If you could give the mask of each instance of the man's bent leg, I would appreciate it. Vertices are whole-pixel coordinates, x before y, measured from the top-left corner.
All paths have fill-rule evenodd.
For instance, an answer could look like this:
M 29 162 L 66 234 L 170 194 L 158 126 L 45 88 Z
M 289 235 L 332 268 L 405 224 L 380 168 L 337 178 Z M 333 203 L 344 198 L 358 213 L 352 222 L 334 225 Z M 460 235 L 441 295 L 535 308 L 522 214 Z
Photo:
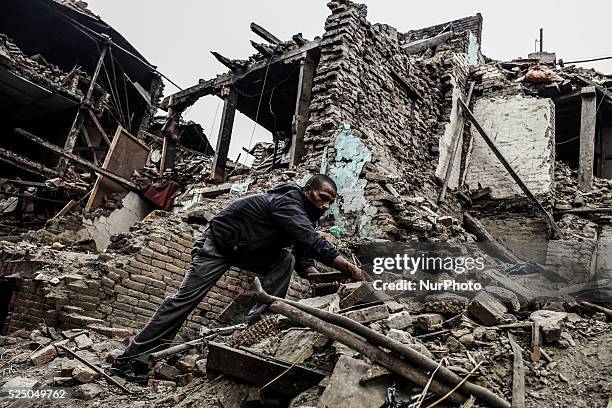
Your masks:
M 188 316 L 229 267 L 229 261 L 218 252 L 210 238 L 205 238 L 202 248 L 192 252 L 193 260 L 181 285 L 176 293 L 166 298 L 144 328 L 134 339 L 125 351 L 116 361 L 120 362 L 135 359 L 140 362 L 146 363 L 148 354 L 168 347 L 178 332 Z
M 292 274 L 295 264 L 295 257 L 289 252 L 282 249 L 278 257 L 274 258 L 271 262 L 264 266 L 255 268 L 254 272 L 262 274 L 261 282 L 263 290 L 270 295 L 282 298 L 286 296 Z M 267 312 L 268 305 L 257 302 L 248 314 L 249 321 L 254 321 L 258 319 L 261 314 Z

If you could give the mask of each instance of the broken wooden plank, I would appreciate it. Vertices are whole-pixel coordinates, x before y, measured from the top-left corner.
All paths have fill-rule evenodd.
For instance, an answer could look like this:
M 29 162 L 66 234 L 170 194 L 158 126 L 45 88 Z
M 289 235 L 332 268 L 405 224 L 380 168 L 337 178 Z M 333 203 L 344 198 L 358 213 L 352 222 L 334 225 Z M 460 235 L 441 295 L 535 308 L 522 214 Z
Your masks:
M 275 36 L 261 26 L 253 22 L 251 22 L 250 27 L 251 31 L 269 43 L 276 45 L 279 45 L 283 43 L 280 39 Z
M 406 79 L 394 70 L 392 69 L 390 73 L 393 79 L 397 81 L 402 88 L 412 100 L 422 100 L 422 97 L 416 89 L 416 88 L 411 85 Z
M 512 334 L 508 332 L 508 337 L 512 348 L 514 357 L 513 364 L 512 396 L 512 408 L 525 408 L 525 373 L 524 364 L 522 356 L 522 349 L 516 342 Z
M 72 199 L 53 217 L 51 218 L 58 218 L 62 217 L 70 211 L 77 203 L 77 201 Z
M 138 187 L 130 181 L 116 174 L 79 157 L 71 153 L 66 152 L 61 148 L 48 142 L 41 138 L 20 128 L 15 128 L 14 132 L 57 154 L 66 158 L 87 169 L 101 174 L 107 177 L 133 191 L 138 191 Z
M 555 212 L 558 214 L 596 214 L 600 213 L 603 214 L 608 214 L 612 213 L 612 207 L 598 207 L 594 208 L 576 208 L 564 210 L 559 210 Z
M 13 166 L 39 176 L 44 179 L 58 177 L 58 172 L 39 163 L 30 159 L 0 147 L 0 160 Z
M 551 216 L 528 188 L 501 153 L 476 119 L 473 114 L 462 99 L 459 97 L 459 104 L 464 110 L 467 117 L 472 123 L 491 150 L 509 174 L 525 194 L 531 203 L 544 217 L 555 236 L 563 240 L 564 235 Z
M 451 39 L 454 33 L 451 32 L 446 32 L 436 36 L 424 39 L 417 40 L 400 46 L 404 53 L 409 55 L 415 53 L 434 47 L 443 43 Z
M 451 146 L 451 150 L 447 164 L 445 176 L 442 187 L 438 196 L 437 205 L 441 204 L 444 200 L 449 181 L 451 176 L 454 163 L 459 144 L 463 139 L 462 137 L 464 129 L 465 121 L 464 123 L 465 116 L 464 112 L 460 108 L 459 113 L 459 117 L 456 119 L 461 122 L 456 128 L 455 134 L 452 135 Z M 469 106 L 475 84 L 475 81 L 470 81 L 466 101 L 466 105 Z M 474 200 L 473 194 L 469 199 Z
M 503 245 L 497 242 L 496 240 L 478 220 L 466 212 L 463 218 L 464 224 L 467 230 L 471 232 L 481 241 L 487 243 L 486 247 L 495 257 L 500 258 L 502 261 L 516 264 L 523 262 L 507 248 Z
M 307 368 L 297 364 L 287 371 L 292 363 L 284 363 L 272 358 L 265 358 L 245 349 L 239 350 L 220 343 L 210 342 L 208 346 L 207 370 L 213 370 L 248 382 L 258 386 L 262 386 L 279 376 L 282 372 L 287 372 L 266 387 L 287 396 L 294 396 L 317 384 L 325 377 L 327 373 Z
M 147 145 L 130 134 L 119 125 L 117 130 L 101 167 L 119 176 L 127 178 L 131 177 L 135 170 L 139 170 L 144 167 L 149 155 L 149 149 Z M 119 192 L 124 191 L 124 187 L 109 179 L 104 175 L 98 175 L 95 183 L 84 210 L 87 212 L 93 207 L 100 205 L 105 196 L 114 192 Z
M 531 345 L 532 349 L 531 354 L 531 361 L 534 362 L 539 361 L 541 357 L 541 353 L 540 344 L 541 344 L 540 337 L 540 326 L 538 322 L 534 322 L 532 326 L 531 341 Z

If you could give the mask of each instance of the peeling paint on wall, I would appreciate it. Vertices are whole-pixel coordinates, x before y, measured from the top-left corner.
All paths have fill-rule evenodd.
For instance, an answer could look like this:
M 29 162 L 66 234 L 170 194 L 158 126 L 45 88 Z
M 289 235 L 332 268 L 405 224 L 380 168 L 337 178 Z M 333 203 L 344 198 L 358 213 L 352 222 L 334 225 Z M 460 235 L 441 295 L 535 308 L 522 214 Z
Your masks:
M 469 65 L 476 65 L 480 62 L 478 60 L 479 46 L 477 38 L 471 31 L 469 31 L 468 38 L 468 50 L 467 52 Z
M 368 180 L 360 178 L 364 165 L 372 159 L 372 153 L 361 140 L 352 133 L 350 125 L 343 124 L 342 131 L 335 137 L 335 161 L 330 167 L 329 175 L 334 179 L 338 188 L 338 199 L 331 209 L 336 219 L 337 224 L 343 232 L 365 238 L 378 238 L 380 234 L 372 228 L 372 217 L 377 213 L 377 209 L 368 202 L 365 197 L 365 188 Z

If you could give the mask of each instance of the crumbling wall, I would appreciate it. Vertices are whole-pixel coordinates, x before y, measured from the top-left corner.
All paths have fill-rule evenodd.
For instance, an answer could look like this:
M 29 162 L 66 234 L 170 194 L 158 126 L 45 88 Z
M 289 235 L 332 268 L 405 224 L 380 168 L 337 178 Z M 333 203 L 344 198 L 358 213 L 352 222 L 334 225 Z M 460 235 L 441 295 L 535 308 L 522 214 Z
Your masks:
M 478 99 L 473 108 L 474 115 L 499 150 L 533 194 L 552 194 L 554 175 L 554 105 L 550 99 L 526 97 L 517 95 L 508 97 L 489 97 Z M 466 185 L 472 190 L 476 190 L 480 187 L 491 187 L 491 198 L 498 199 L 510 198 L 525 195 L 507 172 L 474 127 L 472 128 L 473 148 L 466 167 Z
M 125 328 L 133 330 L 141 330 L 165 298 L 176 292 L 184 277 L 190 262 L 193 242 L 193 229 L 174 215 L 168 219 L 165 215 L 134 225 L 132 232 L 114 235 L 108 252 L 95 255 L 63 251 L 59 252 L 44 250 L 40 256 L 41 264 L 27 260 L 31 270 L 26 274 L 15 275 L 19 280 L 17 297 L 8 332 L 21 328 L 31 328 L 43 320 L 50 326 L 60 326 L 65 328 L 102 327 Z M 216 325 L 218 317 L 237 295 L 245 293 L 251 289 L 255 273 L 231 267 L 217 282 L 187 320 L 186 327 L 197 331 L 203 324 L 208 327 Z M 310 293 L 309 284 L 294 273 L 287 297 L 296 300 L 304 297 Z M 11 276 L 20 261 L 0 262 L 0 278 Z M 69 268 L 61 267 L 67 262 L 71 263 Z
M 329 2 L 332 14 L 327 18 L 321 44 L 321 57 L 314 76 L 309 123 L 305 137 L 307 167 L 319 169 L 322 161 L 329 162 L 330 174 L 345 174 L 348 168 L 361 169 L 360 174 L 354 171 L 352 177 L 361 179 L 341 184 L 358 186 L 357 193 L 352 194 L 349 205 L 339 202 L 339 214 L 344 217 L 345 231 L 366 238 L 398 238 L 402 228 L 396 211 L 403 196 L 421 195 L 434 202 L 439 189 L 434 182 L 435 169 L 438 164 L 438 137 L 449 117 L 445 117 L 447 100 L 450 112 L 453 88 L 452 74 L 446 75 L 447 70 L 453 71 L 453 63 L 442 54 L 422 60 L 407 56 L 401 51 L 395 30 L 387 26 L 371 24 L 366 20 L 367 11 L 365 6 L 342 0 Z M 345 138 L 344 125 L 350 126 L 351 137 L 360 141 L 360 152 L 369 152 L 372 156 L 361 166 L 365 153 L 352 157 L 337 150 L 337 137 Z M 364 200 L 369 204 L 362 216 L 356 218 L 353 204 Z M 405 79 L 405 85 L 398 77 Z

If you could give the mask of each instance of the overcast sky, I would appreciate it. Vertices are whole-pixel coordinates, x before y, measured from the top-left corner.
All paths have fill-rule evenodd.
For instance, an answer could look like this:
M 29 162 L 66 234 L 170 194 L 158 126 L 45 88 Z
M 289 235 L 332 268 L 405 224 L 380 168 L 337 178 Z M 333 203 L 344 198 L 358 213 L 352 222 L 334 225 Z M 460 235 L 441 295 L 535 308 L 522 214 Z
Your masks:
M 322 35 L 325 19 L 330 13 L 325 1 L 313 0 L 228 0 L 219 1 L 201 0 L 88 0 L 89 8 L 117 30 L 159 70 L 183 88 L 197 84 L 199 79 L 210 79 L 227 70 L 209 53 L 212 49 L 230 58 L 245 58 L 254 53 L 248 40 L 263 41 L 249 31 L 249 22 L 256 22 L 283 40 L 290 39 L 293 34 L 300 32 L 308 39 Z M 612 55 L 612 44 L 605 28 L 612 13 L 612 2 L 608 0 L 541 0 L 535 1 L 447 0 L 425 1 L 385 0 L 361 1 L 368 5 L 368 20 L 373 23 L 387 23 L 402 32 L 480 13 L 483 17 L 482 53 L 493 59 L 508 59 L 523 57 L 534 50 L 540 27 L 544 28 L 544 49 L 567 61 Z M 222 105 L 216 96 L 201 98 L 184 116 L 201 124 L 215 147 Z M 233 161 L 241 151 L 241 146 L 248 146 L 253 132 L 253 122 L 239 113 L 236 119 L 229 156 Z M 612 74 L 612 59 L 579 65 Z M 262 140 L 271 141 L 270 133 L 257 126 L 252 143 Z M 166 83 L 165 96 L 178 91 L 173 85 Z

